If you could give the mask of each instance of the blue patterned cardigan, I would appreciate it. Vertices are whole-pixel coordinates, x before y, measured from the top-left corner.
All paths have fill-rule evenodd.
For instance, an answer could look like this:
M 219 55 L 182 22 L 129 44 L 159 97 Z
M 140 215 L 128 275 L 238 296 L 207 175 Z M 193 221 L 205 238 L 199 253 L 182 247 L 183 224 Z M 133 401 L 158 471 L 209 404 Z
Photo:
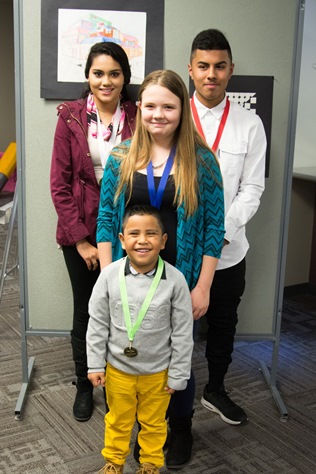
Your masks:
M 191 291 L 195 287 L 198 280 L 204 255 L 220 258 L 224 235 L 224 203 L 222 179 L 219 167 L 212 153 L 206 149 L 198 147 L 196 155 L 197 159 L 198 180 L 199 186 L 199 202 L 197 211 L 190 217 L 186 219 L 184 205 L 180 205 L 177 211 L 177 247 L 176 266 L 184 275 Z M 99 211 L 97 223 L 97 242 L 112 242 L 112 260 L 116 261 L 124 255 L 118 235 L 121 230 L 121 224 L 125 209 L 125 192 L 121 193 L 116 203 L 114 203 L 114 197 L 118 185 L 121 160 L 110 154 L 104 172 L 102 182 Z

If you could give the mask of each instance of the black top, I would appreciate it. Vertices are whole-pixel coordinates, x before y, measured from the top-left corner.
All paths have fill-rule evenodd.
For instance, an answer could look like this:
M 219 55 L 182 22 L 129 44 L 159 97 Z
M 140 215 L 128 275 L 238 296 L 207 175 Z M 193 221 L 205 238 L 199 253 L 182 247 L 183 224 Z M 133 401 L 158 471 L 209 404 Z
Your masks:
M 177 209 L 173 203 L 175 192 L 175 187 L 173 175 L 169 175 L 167 183 L 164 192 L 160 209 L 160 215 L 165 226 L 165 230 L 168 235 L 165 249 L 160 252 L 161 257 L 169 263 L 175 266 L 176 260 L 177 226 Z M 134 173 L 132 196 L 126 207 L 143 204 L 146 205 L 150 205 L 150 198 L 147 183 L 147 175 L 138 172 Z M 157 191 L 161 177 L 154 177 L 155 187 Z M 129 190 L 126 194 L 126 199 L 128 198 Z

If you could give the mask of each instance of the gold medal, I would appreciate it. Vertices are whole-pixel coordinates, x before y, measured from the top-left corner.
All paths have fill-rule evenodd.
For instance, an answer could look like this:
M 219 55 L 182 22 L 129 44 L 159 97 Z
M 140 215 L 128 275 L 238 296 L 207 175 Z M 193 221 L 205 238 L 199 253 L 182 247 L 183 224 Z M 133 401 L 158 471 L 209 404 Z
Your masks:
M 124 355 L 130 358 L 135 357 L 139 354 L 138 353 L 137 349 L 133 347 L 130 344 L 130 346 L 125 348 L 124 351 Z

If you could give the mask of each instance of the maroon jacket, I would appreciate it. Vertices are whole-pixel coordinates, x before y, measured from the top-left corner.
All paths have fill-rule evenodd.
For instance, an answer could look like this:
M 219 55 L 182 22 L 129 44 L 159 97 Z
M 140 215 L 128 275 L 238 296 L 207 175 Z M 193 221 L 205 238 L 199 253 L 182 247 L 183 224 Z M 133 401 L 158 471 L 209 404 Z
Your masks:
M 96 245 L 95 238 L 100 191 L 100 187 L 95 177 L 94 169 L 90 155 L 87 137 L 87 126 L 86 99 L 79 99 L 75 101 L 61 103 L 57 108 L 59 116 L 55 133 L 51 167 L 50 182 L 52 199 L 58 216 L 56 236 L 58 244 L 65 246 L 73 245 L 85 237 L 91 244 Z M 123 104 L 126 116 L 122 134 L 122 140 L 130 138 L 135 128 L 136 105 L 126 100 Z

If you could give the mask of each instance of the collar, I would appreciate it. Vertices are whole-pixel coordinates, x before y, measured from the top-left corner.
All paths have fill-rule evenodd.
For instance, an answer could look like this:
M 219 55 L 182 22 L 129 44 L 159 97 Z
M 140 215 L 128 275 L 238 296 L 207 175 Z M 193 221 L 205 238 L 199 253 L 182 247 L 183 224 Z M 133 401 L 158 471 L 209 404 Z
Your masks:
M 83 127 L 86 132 L 88 127 L 87 120 L 87 114 L 86 99 L 81 98 L 76 100 L 70 101 L 65 101 L 57 106 L 58 115 L 61 115 L 65 121 L 69 124 L 73 123 L 73 117 Z
M 139 273 L 134 269 L 130 263 L 128 256 L 126 256 L 125 259 L 126 259 L 125 270 L 125 276 L 131 274 L 135 276 L 139 275 L 141 273 Z M 155 275 L 157 268 L 157 264 L 156 267 L 148 272 L 145 273 L 146 276 L 151 277 Z M 161 279 L 166 279 L 165 265 L 165 261 L 162 274 Z
M 224 97 L 222 101 L 216 106 L 212 108 L 209 108 L 203 105 L 198 99 L 196 95 L 196 90 L 194 93 L 194 100 L 199 117 L 202 119 L 209 113 L 213 115 L 215 119 L 220 120 L 223 114 L 226 102 L 226 91 Z

